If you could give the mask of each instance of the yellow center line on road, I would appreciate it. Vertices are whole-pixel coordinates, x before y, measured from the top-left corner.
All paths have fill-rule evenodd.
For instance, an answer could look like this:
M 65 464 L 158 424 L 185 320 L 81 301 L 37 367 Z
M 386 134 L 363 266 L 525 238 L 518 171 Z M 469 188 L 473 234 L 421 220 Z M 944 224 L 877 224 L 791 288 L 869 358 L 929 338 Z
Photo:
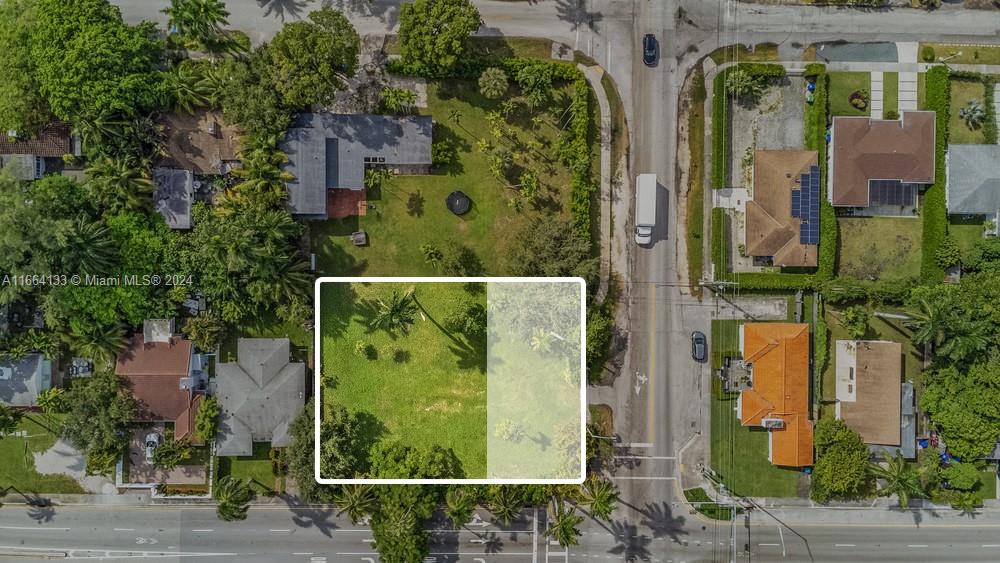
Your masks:
M 647 401 L 647 439 L 651 444 L 655 444 L 656 429 L 655 420 L 655 343 L 657 319 L 656 312 L 656 284 L 649 284 L 648 289 L 649 308 L 650 314 L 648 348 L 649 346 L 648 386 L 647 390 L 648 394 Z

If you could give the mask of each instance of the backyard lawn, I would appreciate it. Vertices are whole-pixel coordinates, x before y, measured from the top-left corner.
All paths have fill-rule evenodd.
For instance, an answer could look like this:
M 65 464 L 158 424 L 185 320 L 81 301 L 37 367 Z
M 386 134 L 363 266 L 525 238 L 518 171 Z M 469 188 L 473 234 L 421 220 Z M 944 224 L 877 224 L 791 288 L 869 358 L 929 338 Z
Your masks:
M 982 218 L 966 219 L 954 216 L 949 216 L 949 221 L 948 232 L 957 242 L 961 250 L 963 258 L 966 257 L 976 242 L 983 239 L 984 226 Z
M 730 490 L 739 495 L 752 496 L 797 497 L 799 479 L 803 476 L 799 471 L 775 467 L 768 460 L 768 433 L 765 429 L 742 427 L 736 416 L 737 393 L 722 393 L 718 379 L 713 379 L 711 409 L 711 466 Z M 738 328 L 742 321 L 724 320 L 712 320 L 711 346 L 712 364 L 713 368 L 721 367 L 723 356 L 739 356 L 739 337 Z
M 405 445 L 421 448 L 437 445 L 452 449 L 462 464 L 467 478 L 484 478 L 486 471 L 487 391 L 485 342 L 470 341 L 460 334 L 447 332 L 441 324 L 452 314 L 475 302 L 486 306 L 486 292 L 470 293 L 463 283 L 420 283 L 415 290 L 419 311 L 408 334 L 370 329 L 370 323 L 377 311 L 376 299 L 388 299 L 392 291 L 406 292 L 412 285 L 401 283 L 327 283 L 322 286 L 320 321 L 322 400 L 325 410 L 335 403 L 367 418 L 365 442 L 371 444 L 381 439 L 398 440 Z M 370 346 L 367 356 L 363 347 Z
M 883 115 L 884 117 L 891 111 L 898 113 L 898 89 L 899 85 L 897 72 L 885 72 L 883 75 Z
M 829 82 L 829 92 L 828 99 L 830 115 L 855 116 L 870 115 L 870 105 L 863 110 L 858 109 L 851 105 L 850 100 L 851 94 L 857 91 L 864 91 L 870 93 L 870 73 L 866 72 L 828 72 Z
M 528 204 L 518 213 L 508 206 L 515 190 L 497 181 L 490 170 L 489 156 L 478 148 L 482 139 L 497 144 L 487 117 L 488 112 L 500 109 L 501 100 L 488 100 L 480 95 L 475 81 L 450 79 L 428 84 L 428 107 L 420 110 L 422 114 L 431 115 L 435 120 L 434 141 L 452 139 L 458 150 L 458 162 L 431 175 L 395 177 L 376 192 L 369 191 L 369 208 L 365 216 L 311 223 L 312 246 L 317 254 L 318 268 L 324 275 L 441 275 L 440 271 L 426 261 L 419 247 L 428 243 L 445 252 L 454 244 L 469 246 L 478 256 L 487 274 L 502 274 L 507 246 L 517 241 L 516 233 L 529 224 L 554 215 L 568 217 L 570 173 L 554 156 L 556 140 L 560 131 L 559 117 L 569 102 L 570 85 L 556 88 L 555 101 L 548 111 L 532 110 L 523 102 L 516 104 L 508 119 L 512 128 L 526 145 L 539 144 L 522 152 L 522 159 L 514 165 L 535 171 L 541 183 L 536 208 Z M 472 199 L 472 210 L 463 216 L 455 216 L 445 206 L 446 195 L 460 189 Z M 355 247 L 347 236 L 359 230 L 368 232 L 369 246 Z
M 58 425 L 59 415 L 50 415 L 51 423 L 42 415 L 33 413 L 23 417 L 17 428 L 16 435 L 7 435 L 0 439 L 0 490 L 10 486 L 25 494 L 36 493 L 81 493 L 85 492 L 76 480 L 69 476 L 60 474 L 41 474 L 36 471 L 33 454 L 46 451 L 54 445 L 57 439 L 55 431 Z
M 838 242 L 839 269 L 837 275 L 845 275 L 861 279 L 896 279 L 919 276 L 920 270 L 922 230 L 922 222 L 916 217 L 851 217 L 838 219 L 840 234 Z
M 982 126 L 971 130 L 960 116 L 960 111 L 967 106 L 970 101 L 977 101 L 985 110 L 985 87 L 981 81 L 959 80 L 949 80 L 951 88 L 951 99 L 949 121 L 949 144 L 980 144 L 985 143 L 985 137 Z
M 292 349 L 292 354 L 297 361 L 311 362 L 311 353 L 313 345 L 313 334 L 302 325 L 286 322 L 278 318 L 273 311 L 265 311 L 248 322 L 238 324 L 222 343 L 219 362 L 236 362 L 237 338 L 289 338 Z
M 269 458 L 271 446 L 269 442 L 253 442 L 253 455 L 238 457 L 217 457 L 219 477 L 228 475 L 239 480 L 250 480 L 269 489 L 280 490 L 279 484 L 272 470 L 272 464 Z

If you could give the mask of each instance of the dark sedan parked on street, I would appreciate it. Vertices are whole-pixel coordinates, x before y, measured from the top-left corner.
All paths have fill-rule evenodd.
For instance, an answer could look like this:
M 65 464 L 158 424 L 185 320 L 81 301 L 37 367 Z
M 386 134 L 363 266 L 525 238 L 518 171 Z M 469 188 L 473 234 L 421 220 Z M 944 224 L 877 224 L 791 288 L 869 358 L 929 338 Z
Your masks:
M 692 332 L 692 356 L 695 361 L 700 362 L 705 362 L 707 359 L 707 340 L 704 334 L 699 331 Z
M 653 34 L 646 34 L 643 39 L 643 61 L 646 66 L 655 66 L 658 58 L 658 43 Z

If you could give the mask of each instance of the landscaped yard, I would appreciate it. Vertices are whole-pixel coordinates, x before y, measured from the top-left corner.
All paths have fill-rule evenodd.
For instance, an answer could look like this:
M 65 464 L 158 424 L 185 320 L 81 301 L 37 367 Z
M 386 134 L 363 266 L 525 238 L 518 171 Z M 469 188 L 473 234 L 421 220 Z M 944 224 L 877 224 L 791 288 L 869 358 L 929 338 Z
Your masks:
M 522 101 L 510 114 L 510 123 L 520 138 L 539 142 L 534 148 L 522 151 L 524 156 L 516 165 L 534 171 L 540 181 L 538 209 L 526 204 L 520 213 L 510 209 L 509 202 L 516 191 L 498 182 L 490 171 L 489 156 L 477 148 L 481 140 L 497 143 L 487 119 L 488 111 L 500 110 L 501 100 L 489 100 L 480 95 L 476 81 L 450 79 L 428 84 L 428 106 L 420 113 L 433 116 L 435 123 L 434 140 L 452 139 L 458 148 L 458 162 L 431 175 L 395 177 L 376 193 L 369 192 L 369 202 L 375 206 L 363 216 L 312 223 L 311 234 L 320 272 L 327 275 L 441 275 L 440 271 L 426 261 L 419 247 L 429 243 L 446 252 L 452 244 L 467 245 L 479 256 L 487 274 L 501 274 L 506 270 L 502 261 L 508 245 L 515 244 L 519 230 L 543 217 L 569 216 L 570 172 L 553 156 L 571 86 L 556 88 L 556 101 L 549 112 L 529 109 Z M 463 216 L 455 216 L 445 206 L 446 195 L 460 189 L 472 199 L 472 210 Z M 369 246 L 355 247 L 347 236 L 359 230 L 368 232 Z
M 236 362 L 237 338 L 289 338 L 292 349 L 292 354 L 297 361 L 311 362 L 313 342 L 313 333 L 300 324 L 285 322 L 278 318 L 273 311 L 264 311 L 254 319 L 238 324 L 221 344 L 219 362 Z
M 845 275 L 861 279 L 895 279 L 918 276 L 920 272 L 921 258 L 922 223 L 918 218 L 904 217 L 853 217 L 838 219 L 840 232 L 838 253 L 839 257 L 839 275 Z
M 253 455 L 238 457 L 218 457 L 218 471 L 219 477 L 228 475 L 238 480 L 250 480 L 264 487 L 274 490 L 281 490 L 280 484 L 272 471 L 272 464 L 269 458 L 271 447 L 270 442 L 253 442 Z
M 718 379 L 713 378 L 711 409 L 711 460 L 712 468 L 735 494 L 750 496 L 797 497 L 799 480 L 803 476 L 799 471 L 775 467 L 768 460 L 768 433 L 765 429 L 743 427 L 735 415 L 737 393 L 722 393 Z M 723 320 L 712 320 L 711 351 L 713 369 L 721 367 L 723 356 L 739 356 L 739 326 L 743 321 Z
M 870 103 L 863 111 L 856 108 L 850 103 L 850 96 L 857 91 L 867 92 L 870 100 L 870 73 L 866 72 L 828 72 L 829 82 L 829 95 L 828 100 L 830 115 L 857 116 L 870 115 Z
M 976 242 L 982 239 L 984 230 L 983 219 L 979 218 L 971 219 L 965 219 L 954 216 L 949 216 L 949 221 L 948 232 L 950 236 L 954 237 L 961 250 L 963 258 L 966 257 Z
M 966 107 L 970 101 L 975 101 L 985 109 L 985 88 L 982 82 L 969 80 L 949 80 L 951 87 L 951 99 L 949 121 L 949 144 L 980 144 L 985 143 L 985 136 L 981 125 L 975 129 L 970 129 L 960 115 L 961 110 Z
M 946 62 L 954 64 L 980 64 L 995 65 L 1000 64 L 1000 46 L 976 46 L 941 44 L 940 43 L 920 43 L 921 48 L 927 44 L 934 48 L 937 61 L 947 58 Z
M 23 493 L 84 493 L 84 490 L 77 481 L 68 475 L 56 474 L 41 474 L 36 471 L 33 454 L 44 452 L 54 445 L 58 437 L 56 431 L 58 427 L 59 415 L 53 415 L 48 419 L 44 415 L 32 413 L 22 418 L 15 435 L 7 435 L 0 439 L 0 489 L 11 486 Z
M 415 286 L 419 312 L 408 334 L 370 329 L 370 323 L 377 310 L 376 299 L 388 299 L 393 290 L 401 293 L 410 289 L 411 284 L 393 283 L 363 284 L 329 283 L 323 285 L 320 318 L 323 390 L 322 399 L 324 407 L 337 404 L 368 417 L 365 442 L 373 444 L 380 439 L 395 439 L 406 445 L 424 449 L 434 445 L 452 449 L 462 464 L 467 478 L 486 477 L 487 390 L 485 342 L 470 341 L 460 334 L 448 332 L 442 325 L 448 316 L 472 303 L 486 304 L 486 292 L 470 293 L 463 283 L 422 283 Z M 366 356 L 365 346 L 371 347 Z

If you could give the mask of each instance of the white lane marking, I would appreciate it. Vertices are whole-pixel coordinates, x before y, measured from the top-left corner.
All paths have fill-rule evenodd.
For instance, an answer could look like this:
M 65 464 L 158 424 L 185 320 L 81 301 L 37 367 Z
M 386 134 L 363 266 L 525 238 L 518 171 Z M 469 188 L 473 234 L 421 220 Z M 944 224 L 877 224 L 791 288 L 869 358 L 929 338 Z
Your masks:
M 655 445 L 652 443 L 644 442 L 640 443 L 635 442 L 627 444 L 627 447 L 632 448 L 651 448 Z
M 36 526 L 36 527 L 5 526 L 0 526 L 0 529 L 21 530 L 53 531 L 69 531 L 71 528 L 61 528 Z
M 786 558 L 786 550 L 785 543 L 783 539 L 783 535 L 782 528 L 779 524 L 779 526 L 777 526 L 779 533 L 779 537 L 781 542 L 782 552 L 782 556 Z
M 193 529 L 192 532 L 197 533 L 209 533 L 214 532 L 214 529 Z
M 372 543 L 376 540 L 372 539 L 363 539 L 362 541 L 365 543 Z
M 288 529 L 270 529 L 269 531 L 273 533 L 288 533 L 292 530 Z
M 760 543 L 757 545 L 762 546 L 773 547 L 777 547 L 781 544 L 775 543 Z
M 293 555 L 313 555 L 313 552 L 294 552 Z
M 1000 547 L 1000 544 L 985 544 L 981 546 L 984 548 L 995 548 Z
M 908 544 L 908 546 L 906 547 L 913 548 L 926 548 L 929 546 L 926 544 Z
M 135 529 L 129 528 L 113 528 L 113 531 L 124 531 L 128 532 L 135 531 Z
M 856 547 L 856 545 L 854 544 L 835 544 L 835 547 Z

